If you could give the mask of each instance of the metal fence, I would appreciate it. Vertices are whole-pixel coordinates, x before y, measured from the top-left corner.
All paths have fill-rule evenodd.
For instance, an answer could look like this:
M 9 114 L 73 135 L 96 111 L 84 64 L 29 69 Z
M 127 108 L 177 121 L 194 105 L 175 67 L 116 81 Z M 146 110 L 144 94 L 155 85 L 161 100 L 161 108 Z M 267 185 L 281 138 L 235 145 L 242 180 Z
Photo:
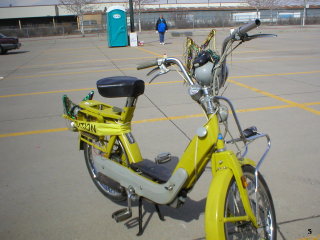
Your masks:
M 302 25 L 304 22 L 306 25 L 311 24 L 320 24 L 320 9 L 309 9 L 305 17 L 305 21 L 303 21 L 304 15 L 303 9 L 296 10 L 266 10 L 258 12 L 250 11 L 240 12 L 235 10 L 219 11 L 188 11 L 166 12 L 161 12 L 167 22 L 170 29 L 187 29 L 204 28 L 227 27 L 234 27 L 254 19 L 257 17 L 265 24 L 272 25 Z M 0 32 L 8 36 L 16 36 L 22 38 L 38 37 L 63 35 L 81 34 L 76 23 L 73 24 L 55 24 L 55 26 L 47 24 L 30 26 L 0 28 Z M 140 19 L 141 30 L 155 30 L 155 25 L 160 13 L 142 13 Z M 85 26 L 85 33 L 105 33 L 106 24 L 96 24 L 93 26 Z M 135 20 L 135 27 L 136 31 L 140 30 L 138 13 L 134 16 Z M 128 24 L 130 22 L 128 18 Z
M 273 25 L 302 25 L 303 23 L 304 14 L 303 9 L 291 10 L 263 10 L 258 12 L 252 11 L 242 11 L 242 12 L 234 10 L 218 11 L 184 11 L 165 13 L 167 12 L 161 13 L 166 20 L 170 28 L 176 29 L 185 28 L 230 27 L 240 25 L 246 22 L 259 18 L 264 24 Z M 155 28 L 155 23 L 159 16 L 159 13 L 147 13 L 141 16 L 141 26 L 142 30 L 150 30 Z M 304 24 L 320 24 L 320 9 L 309 9 L 305 17 Z M 138 26 L 136 23 L 136 29 Z

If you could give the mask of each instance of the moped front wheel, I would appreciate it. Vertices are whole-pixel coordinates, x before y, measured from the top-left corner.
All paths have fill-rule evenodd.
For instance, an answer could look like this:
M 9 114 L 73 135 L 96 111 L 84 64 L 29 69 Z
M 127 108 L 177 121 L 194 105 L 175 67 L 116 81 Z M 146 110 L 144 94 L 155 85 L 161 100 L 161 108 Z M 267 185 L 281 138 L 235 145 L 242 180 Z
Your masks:
M 242 240 L 246 239 L 251 240 L 258 240 L 262 239 L 269 240 L 274 240 L 277 238 L 276 223 L 276 219 L 274 207 L 271 195 L 267 185 L 261 174 L 258 177 L 258 191 L 256 196 L 255 189 L 256 184 L 255 181 L 255 168 L 251 166 L 243 166 L 243 173 L 246 178 L 247 186 L 247 190 L 251 207 L 256 216 L 259 227 L 257 228 L 249 221 L 240 221 L 220 223 L 224 224 L 225 236 L 226 240 Z M 225 218 L 231 217 L 244 216 L 245 214 L 244 208 L 241 200 L 240 195 L 234 176 L 230 182 L 225 199 L 224 214 Z
M 117 202 L 126 200 L 127 197 L 125 189 L 117 182 L 105 176 L 98 173 L 94 164 L 94 159 L 99 158 L 104 158 L 103 152 L 89 144 L 84 143 L 84 153 L 86 165 L 88 169 L 91 178 L 95 185 L 102 194 L 112 200 Z M 110 156 L 111 159 L 120 163 L 125 158 L 127 158 L 125 151 L 122 145 L 118 139 L 117 139 L 115 143 L 113 152 Z M 93 142 L 96 146 L 101 146 L 101 143 L 97 141 L 98 142 Z

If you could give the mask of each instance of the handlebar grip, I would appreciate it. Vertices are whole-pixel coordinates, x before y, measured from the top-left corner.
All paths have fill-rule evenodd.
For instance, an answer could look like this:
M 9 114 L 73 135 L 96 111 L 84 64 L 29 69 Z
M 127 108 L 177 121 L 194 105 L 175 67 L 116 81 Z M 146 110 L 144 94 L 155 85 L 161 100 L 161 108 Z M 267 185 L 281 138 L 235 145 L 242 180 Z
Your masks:
M 155 60 L 149 61 L 142 63 L 137 66 L 137 70 L 139 70 L 152 67 L 154 66 L 158 66 L 158 62 L 157 59 Z
M 261 24 L 261 21 L 258 19 L 256 19 L 256 20 L 247 24 L 243 26 L 239 27 L 238 32 L 240 35 L 244 34 L 257 27 Z

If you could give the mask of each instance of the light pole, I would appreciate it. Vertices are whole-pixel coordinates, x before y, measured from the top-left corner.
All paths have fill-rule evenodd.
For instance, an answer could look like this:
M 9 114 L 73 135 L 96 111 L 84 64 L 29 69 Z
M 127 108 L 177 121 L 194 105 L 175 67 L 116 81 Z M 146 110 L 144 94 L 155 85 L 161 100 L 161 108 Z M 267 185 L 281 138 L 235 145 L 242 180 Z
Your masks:
M 129 0 L 130 17 L 130 26 L 131 32 L 135 32 L 134 21 L 133 5 L 133 4 L 132 0 Z

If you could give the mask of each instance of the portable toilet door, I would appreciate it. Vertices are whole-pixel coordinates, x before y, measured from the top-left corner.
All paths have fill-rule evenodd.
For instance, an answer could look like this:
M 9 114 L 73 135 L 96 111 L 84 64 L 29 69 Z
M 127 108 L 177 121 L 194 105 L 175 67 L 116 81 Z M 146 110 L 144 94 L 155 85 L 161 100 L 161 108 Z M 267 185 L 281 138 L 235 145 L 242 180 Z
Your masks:
M 128 42 L 127 23 L 127 18 L 125 8 L 121 6 L 113 6 L 108 8 L 106 13 L 107 29 L 107 36 L 108 46 L 111 47 L 117 47 L 128 46 Z

